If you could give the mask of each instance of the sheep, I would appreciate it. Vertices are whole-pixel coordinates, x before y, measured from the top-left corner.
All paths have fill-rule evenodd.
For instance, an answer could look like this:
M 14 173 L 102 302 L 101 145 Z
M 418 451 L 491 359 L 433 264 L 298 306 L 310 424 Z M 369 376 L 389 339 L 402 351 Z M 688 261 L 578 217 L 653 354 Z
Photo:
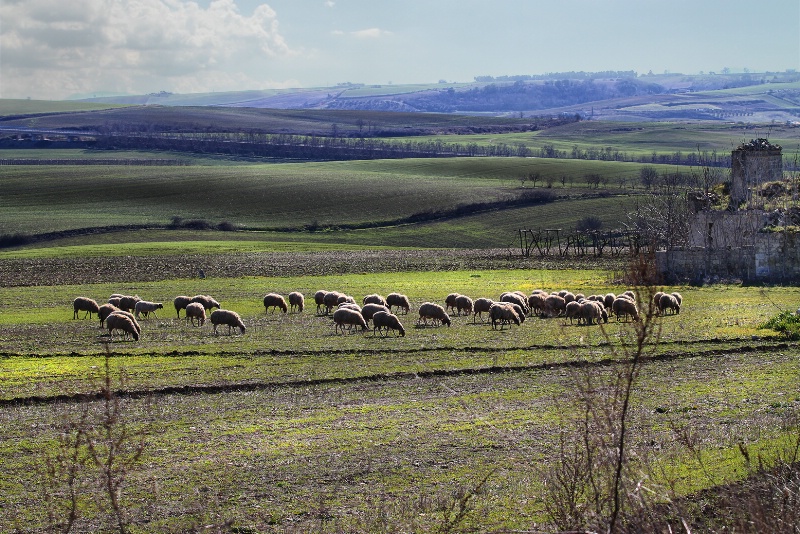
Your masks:
M 210 296 L 204 295 L 195 295 L 191 300 L 191 302 L 197 302 L 202 304 L 205 309 L 208 310 L 215 308 L 221 309 L 220 303 Z
M 507 302 L 509 303 L 503 303 L 509 305 L 516 311 L 516 312 L 520 320 L 520 324 L 524 323 L 526 318 L 526 313 L 520 305 L 516 303 L 512 302 Z
M 670 294 L 677 300 L 677 301 L 679 305 L 682 305 L 682 295 L 678 292 L 674 292 Z
M 135 315 L 138 320 L 140 313 L 147 317 L 148 317 L 149 313 L 153 313 L 153 315 L 157 317 L 156 313 L 155 313 L 157 309 L 163 309 L 163 304 L 154 302 L 140 300 L 135 303 Z
M 422 320 L 426 326 L 429 318 L 433 320 L 434 324 L 441 322 L 442 323 L 449 327 L 451 326 L 451 321 L 449 316 L 443 307 L 437 304 L 430 302 L 424 302 L 419 309 L 419 318 L 417 322 L 418 326 Z
M 639 321 L 639 315 L 637 307 L 634 301 L 622 296 L 618 296 L 612 304 L 612 311 L 617 316 L 617 320 L 620 320 L 620 317 L 630 315 L 635 321 Z
M 577 300 L 576 296 L 572 293 L 568 291 L 563 297 L 566 303 L 572 302 Z
M 660 312 L 666 315 L 666 311 L 669 310 L 675 314 L 679 314 L 681 306 L 676 297 L 670 294 L 663 294 L 660 299 L 658 307 Z
M 88 297 L 76 297 L 73 301 L 73 319 L 78 319 L 78 311 L 85 311 L 84 318 L 85 320 L 88 316 L 91 320 L 92 313 L 99 313 L 99 306 L 96 301 Z
M 459 295 L 456 299 L 456 307 L 457 313 L 460 317 L 462 309 L 467 316 L 471 314 L 473 310 L 474 304 L 471 298 L 465 295 Z
M 610 292 L 605 295 L 603 299 L 603 303 L 606 309 L 611 309 L 613 304 L 613 302 L 616 298 L 616 294 Z
M 393 292 L 387 295 L 386 300 L 386 304 L 387 308 L 391 311 L 392 307 L 395 306 L 399 309 L 403 309 L 406 315 L 410 310 L 410 304 L 409 300 L 407 296 L 403 294 Z
M 284 297 L 279 294 L 275 293 L 267 293 L 263 298 L 263 304 L 265 308 L 265 313 L 268 313 L 269 309 L 273 307 L 273 314 L 276 308 L 280 308 L 283 313 L 287 313 L 288 307 Z
M 371 303 L 386 306 L 386 300 L 381 295 L 375 294 L 366 295 L 363 299 L 362 304 L 366 305 Z
M 540 292 L 535 292 L 528 297 L 527 300 L 528 306 L 531 312 L 531 313 L 535 312 L 539 314 L 543 313 L 545 309 L 546 305 L 546 299 L 548 295 L 543 292 L 539 291 Z
M 136 303 L 140 301 L 140 297 L 136 296 L 122 296 L 117 306 L 122 310 L 130 312 L 134 310 Z
M 351 303 L 356 304 L 355 300 L 352 296 L 344 294 L 339 294 L 337 301 L 336 300 L 337 305 L 344 303 Z
M 636 300 L 636 294 L 631 290 L 627 290 L 620 295 L 621 296 L 626 296 L 628 297 L 635 302 Z
M 529 309 L 526 296 L 516 292 L 507 292 L 502 294 L 500 298 L 500 302 L 511 302 L 516 304 L 520 306 L 523 310 L 524 314 L 528 313 Z
M 119 293 L 113 293 L 108 297 L 111 298 L 120 298 L 126 295 Z
M 325 295 L 330 292 L 326 290 L 319 290 L 315 292 L 314 298 L 317 308 L 317 315 L 321 315 L 320 309 L 325 306 Z
M 489 311 L 490 320 L 491 320 L 492 329 L 496 329 L 497 322 L 499 323 L 502 331 L 504 325 L 512 322 L 520 326 L 520 318 L 516 311 L 512 306 L 511 303 L 505 303 L 502 302 L 493 304 Z
M 116 311 L 120 311 L 119 308 L 111 304 L 106 303 L 100 306 L 98 312 L 98 316 L 100 323 L 101 328 L 103 327 L 106 319 L 111 313 Z
M 113 330 L 122 330 L 125 336 L 130 333 L 134 340 L 138 341 L 140 337 L 140 331 L 134 321 L 129 315 L 125 315 L 118 312 L 113 312 L 107 316 L 105 322 L 109 332 L 109 335 L 113 341 Z
M 290 292 L 288 296 L 289 306 L 292 311 L 296 308 L 298 313 L 302 313 L 304 308 L 304 296 L 302 293 L 294 291 L 296 292 Z
M 191 321 L 192 325 L 195 326 L 195 318 L 198 322 L 197 326 L 202 326 L 206 320 L 206 316 L 205 309 L 202 304 L 196 302 L 194 303 L 190 303 L 186 306 L 185 310 L 185 314 L 187 322 Z
M 130 319 L 134 326 L 138 334 L 141 335 L 141 328 L 136 318 L 132 313 L 125 310 L 115 310 L 112 314 L 125 316 Z
M 381 311 L 389 312 L 389 308 L 384 305 L 373 303 L 367 303 L 361 308 L 361 313 L 367 323 L 372 319 L 374 314 Z
M 234 311 L 222 309 L 217 309 L 211 313 L 210 318 L 211 322 L 213 325 L 213 330 L 214 334 L 217 334 L 217 326 L 221 324 L 228 326 L 228 333 L 231 334 L 231 328 L 239 327 L 241 334 L 245 334 L 246 328 L 239 315 Z
M 566 303 L 563 297 L 556 295 L 549 295 L 545 300 L 545 306 L 544 313 L 552 317 L 559 316 L 563 312 L 565 312 L 566 307 Z
M 381 332 L 384 328 L 387 336 L 390 329 L 391 330 L 395 330 L 399 332 L 400 337 L 405 337 L 405 330 L 403 326 L 400 322 L 397 316 L 387 311 L 378 311 L 372 316 L 373 326 L 373 336 L 377 330 L 377 332 Z
M 121 297 L 117 296 L 113 296 L 109 298 L 107 302 L 118 308 L 119 308 L 121 301 Z
M 323 297 L 323 303 L 325 307 L 325 314 L 329 314 L 338 304 L 338 299 L 342 294 L 336 291 L 331 291 L 326 293 Z
M 565 320 L 567 317 L 572 325 L 574 319 L 578 319 L 579 325 L 581 321 L 581 304 L 575 301 L 566 303 L 565 308 Z
M 451 311 L 455 311 L 455 305 L 457 297 L 461 294 L 458 293 L 450 293 L 445 299 L 445 312 L 447 309 L 451 309 Z
M 186 309 L 187 305 L 192 302 L 192 297 L 181 295 L 174 298 L 173 302 L 178 318 L 180 318 L 180 312 L 182 309 Z
M 343 309 L 341 308 L 351 309 L 359 312 L 360 314 L 362 310 L 361 308 L 362 307 L 355 303 L 343 302 L 336 307 L 336 309 Z
M 597 302 L 591 301 L 586 301 L 580 305 L 580 316 L 584 323 L 591 326 L 596 319 L 598 325 L 603 319 L 607 324 L 608 316 L 603 305 Z
M 344 326 L 348 324 L 348 327 L 356 326 L 360 326 L 362 330 L 367 330 L 368 328 L 365 320 L 361 313 L 351 309 L 345 308 L 338 308 L 333 315 L 333 320 L 335 324 L 335 332 L 337 332 L 341 329 L 342 334 L 344 334 Z
M 475 322 L 477 317 L 480 316 L 483 322 L 482 314 L 486 311 L 488 313 L 494 301 L 490 299 L 486 298 L 479 298 L 474 301 L 473 306 L 473 323 Z
M 661 295 L 662 297 L 665 293 L 661 291 L 658 291 L 653 295 L 652 302 L 654 308 L 658 311 L 660 311 L 660 303 Z

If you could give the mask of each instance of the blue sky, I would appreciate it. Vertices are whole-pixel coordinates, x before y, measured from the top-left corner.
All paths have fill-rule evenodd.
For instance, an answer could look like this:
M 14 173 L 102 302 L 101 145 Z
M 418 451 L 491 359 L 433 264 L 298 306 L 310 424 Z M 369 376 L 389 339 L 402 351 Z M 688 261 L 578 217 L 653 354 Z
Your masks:
M 619 70 L 694 73 L 723 70 L 761 72 L 800 69 L 800 0 L 783 0 L 515 0 L 1 0 L 0 5 L 0 98 L 63 99 L 75 94 L 173 92 L 180 93 L 336 85 L 347 81 L 374 84 L 395 83 L 468 82 L 481 75 L 543 74 L 549 72 Z

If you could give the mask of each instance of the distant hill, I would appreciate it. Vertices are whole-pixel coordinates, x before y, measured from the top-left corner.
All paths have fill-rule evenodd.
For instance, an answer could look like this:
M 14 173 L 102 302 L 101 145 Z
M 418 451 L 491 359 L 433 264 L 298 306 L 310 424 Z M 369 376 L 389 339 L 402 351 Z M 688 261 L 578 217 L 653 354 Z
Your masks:
M 290 109 L 498 115 L 518 117 L 567 114 L 578 114 L 585 118 L 644 121 L 657 120 L 734 120 L 746 122 L 792 122 L 800 119 L 800 74 L 789 71 L 782 73 L 709 74 L 699 75 L 668 74 L 639 76 L 625 71 L 614 77 L 607 73 L 563 73 L 546 76 L 508 76 L 496 78 L 483 76 L 468 84 L 384 85 L 343 84 L 335 87 L 194 94 L 155 93 L 146 95 L 89 99 L 83 101 L 100 104 L 183 106 L 209 106 Z

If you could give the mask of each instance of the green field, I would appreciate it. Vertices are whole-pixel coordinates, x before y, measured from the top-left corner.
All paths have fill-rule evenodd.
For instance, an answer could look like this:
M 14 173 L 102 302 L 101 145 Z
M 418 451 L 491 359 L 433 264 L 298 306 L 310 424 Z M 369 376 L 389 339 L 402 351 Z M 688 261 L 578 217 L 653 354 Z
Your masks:
M 452 327 L 417 327 L 415 313 L 422 301 L 441 302 L 449 292 L 495 298 L 504 290 L 567 289 L 587 293 L 622 292 L 613 272 L 604 270 L 540 269 L 444 270 L 381 272 L 398 260 L 385 258 L 366 273 L 354 263 L 360 253 L 315 252 L 319 267 L 351 257 L 351 271 L 328 275 L 173 278 L 168 274 L 156 281 L 62 283 L 0 288 L 0 415 L 11 424 L 0 425 L 0 523 L 36 529 L 48 525 L 46 512 L 64 510 L 67 483 L 37 466 L 65 449 L 58 430 L 86 415 L 92 421 L 101 416 L 102 402 L 79 402 L 77 395 L 96 391 L 104 376 L 106 349 L 114 387 L 123 395 L 116 432 L 129 431 L 127 447 L 141 442 L 142 458 L 126 468 L 120 503 L 132 532 L 188 530 L 217 523 L 259 532 L 332 531 L 432 531 L 456 517 L 447 511 L 462 492 L 470 492 L 487 476 L 457 524 L 464 530 L 528 530 L 544 521 L 542 474 L 558 457 L 558 435 L 578 412 L 574 391 L 585 368 L 599 381 L 611 380 L 633 333 L 631 323 L 612 319 L 603 327 L 571 325 L 563 319 L 528 318 L 522 325 L 500 330 L 454 314 Z M 758 324 L 800 300 L 800 288 L 677 287 L 685 300 L 680 314 L 657 318 L 659 343 L 649 348 L 635 390 L 629 433 L 637 454 L 645 454 L 656 501 L 739 479 L 746 472 L 737 442 L 770 459 L 785 446 L 785 420 L 800 404 L 799 349 Z M 406 337 L 374 337 L 371 332 L 336 334 L 330 316 L 316 313 L 312 293 L 321 288 L 342 290 L 358 299 L 369 293 L 406 292 L 412 303 L 411 314 L 399 316 L 406 327 Z M 166 304 L 156 318 L 141 319 L 142 340 L 107 339 L 96 320 L 72 319 L 71 299 L 80 294 L 103 300 L 112 292 L 134 293 Z M 189 325 L 170 308 L 173 295 L 212 293 L 227 308 L 239 311 L 248 329 L 243 336 Z M 87 466 L 78 476 L 78 530 L 96 530 L 109 523 L 101 492 L 90 482 L 92 471 Z M 261 300 L 264 293 L 294 291 L 304 292 L 308 308 L 302 313 L 265 313 Z M 675 434 L 686 424 L 704 435 L 698 457 Z M 110 259 L 118 270 L 138 257 Z M 54 501 L 40 500 L 41 491 L 53 491 Z M 250 269 L 255 273 L 261 262 L 253 255 Z

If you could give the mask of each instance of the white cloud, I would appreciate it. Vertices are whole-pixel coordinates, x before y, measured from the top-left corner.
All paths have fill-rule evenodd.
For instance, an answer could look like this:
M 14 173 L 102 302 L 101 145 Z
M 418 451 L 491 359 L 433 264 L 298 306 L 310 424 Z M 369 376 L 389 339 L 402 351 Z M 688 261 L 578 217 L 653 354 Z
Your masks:
M 337 36 L 343 36 L 347 35 L 362 39 L 374 39 L 393 34 L 389 31 L 376 28 L 370 28 L 368 29 L 347 32 L 340 30 L 333 30 L 330 34 Z
M 250 85 L 264 86 L 267 82 L 237 73 L 243 70 L 268 73 L 270 63 L 295 54 L 281 36 L 276 12 L 267 4 L 258 5 L 250 16 L 241 15 L 234 0 L 212 0 L 206 9 L 189 0 L 3 0 L 0 11 L 3 24 L 0 30 L 0 97 L 62 98 L 70 94 L 95 91 L 146 92 L 163 89 L 177 91 L 179 87 L 194 91 L 235 89 L 246 78 Z
M 326 6 L 327 7 L 332 8 L 335 6 L 335 2 L 331 0 L 326 0 L 325 4 Z

